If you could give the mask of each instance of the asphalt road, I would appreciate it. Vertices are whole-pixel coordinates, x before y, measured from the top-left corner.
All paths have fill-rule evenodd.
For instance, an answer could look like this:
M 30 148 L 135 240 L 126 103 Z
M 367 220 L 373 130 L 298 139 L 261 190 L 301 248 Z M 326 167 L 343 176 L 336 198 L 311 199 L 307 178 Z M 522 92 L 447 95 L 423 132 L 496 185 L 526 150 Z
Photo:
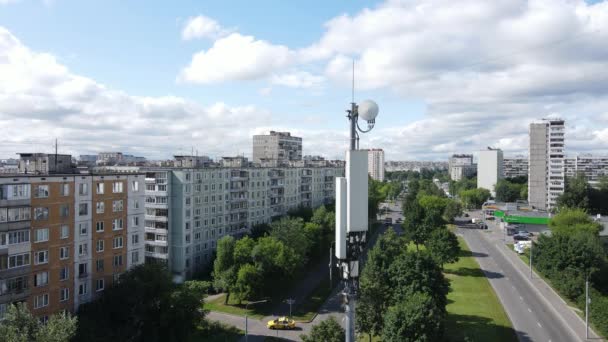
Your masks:
M 460 228 L 458 232 L 462 234 L 494 289 L 510 319 L 520 341 L 584 341 L 584 334 L 580 330 L 580 322 L 566 305 L 553 298 L 546 284 L 533 273 L 533 281 L 528 280 L 529 274 L 521 261 L 513 258 L 503 241 L 503 235 L 495 223 L 488 222 L 489 230 L 485 231 L 474 229 L 466 229 Z

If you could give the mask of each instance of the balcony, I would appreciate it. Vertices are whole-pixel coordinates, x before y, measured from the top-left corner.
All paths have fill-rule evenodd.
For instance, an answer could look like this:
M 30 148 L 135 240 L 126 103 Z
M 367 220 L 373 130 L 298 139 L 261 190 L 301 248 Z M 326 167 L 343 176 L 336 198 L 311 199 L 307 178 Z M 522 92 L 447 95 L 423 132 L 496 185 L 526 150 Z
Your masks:
M 80 279 L 88 277 L 89 273 L 88 275 L 88 272 L 82 272 L 78 274 L 78 278 Z

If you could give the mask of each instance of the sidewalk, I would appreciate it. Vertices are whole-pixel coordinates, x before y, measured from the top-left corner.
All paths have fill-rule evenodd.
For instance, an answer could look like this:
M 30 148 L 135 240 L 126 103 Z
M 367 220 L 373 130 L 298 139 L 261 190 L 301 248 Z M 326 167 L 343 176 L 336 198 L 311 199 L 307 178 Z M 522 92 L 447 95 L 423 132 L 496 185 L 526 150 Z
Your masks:
M 529 276 L 529 266 L 522 261 L 517 254 L 510 250 L 502 240 L 502 234 L 496 226 L 490 237 L 482 233 L 483 238 L 488 240 L 489 242 L 494 243 L 499 251 L 526 280 L 536 292 L 539 298 L 543 299 L 548 306 L 554 309 L 563 325 L 568 327 L 571 331 L 583 341 L 585 340 L 585 325 L 584 318 L 581 318 L 541 277 L 534 271 L 531 280 Z M 589 340 L 603 341 L 590 327 L 589 330 Z M 497 238 L 497 234 L 501 237 Z

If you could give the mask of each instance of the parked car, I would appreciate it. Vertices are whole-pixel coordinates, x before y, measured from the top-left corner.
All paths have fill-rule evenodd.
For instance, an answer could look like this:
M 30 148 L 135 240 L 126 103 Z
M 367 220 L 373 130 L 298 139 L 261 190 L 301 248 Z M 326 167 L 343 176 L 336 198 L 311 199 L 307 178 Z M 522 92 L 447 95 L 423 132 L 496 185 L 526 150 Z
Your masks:
M 515 234 L 513 237 L 514 241 L 528 241 L 529 239 L 529 237 L 528 236 L 518 235 L 520 234 Z
M 469 214 L 468 213 L 464 213 L 464 217 L 469 217 Z
M 480 229 L 484 230 L 488 229 L 488 227 L 486 223 L 482 222 L 477 222 L 479 223 L 476 223 L 477 228 Z
M 529 232 L 524 230 L 519 230 L 521 231 L 518 231 L 517 235 L 530 237 L 534 235 L 533 234 Z
M 281 330 L 294 329 L 295 327 L 295 321 L 287 318 L 288 317 L 280 317 L 276 319 L 268 321 L 267 326 L 269 329 L 276 330 Z
M 397 218 L 396 221 L 397 224 L 401 224 L 403 222 L 402 218 Z

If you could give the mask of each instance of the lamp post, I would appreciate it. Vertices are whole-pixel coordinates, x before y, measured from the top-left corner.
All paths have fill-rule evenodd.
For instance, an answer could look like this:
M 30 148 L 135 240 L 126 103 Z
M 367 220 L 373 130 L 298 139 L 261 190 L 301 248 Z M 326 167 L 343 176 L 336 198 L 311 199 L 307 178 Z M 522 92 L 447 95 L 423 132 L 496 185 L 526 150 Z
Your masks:
M 350 148 L 346 155 L 346 177 L 337 177 L 336 182 L 336 233 L 335 252 L 344 286 L 343 294 L 345 307 L 346 333 L 346 342 L 355 341 L 354 320 L 355 302 L 358 288 L 359 266 L 359 259 L 365 245 L 368 226 L 367 152 L 358 150 L 359 146 L 359 133 L 367 133 L 373 129 L 378 111 L 378 105 L 370 100 L 365 100 L 358 105 L 353 101 L 347 115 L 350 125 Z M 358 121 L 360 117 L 367 122 L 367 129 L 361 129 Z

